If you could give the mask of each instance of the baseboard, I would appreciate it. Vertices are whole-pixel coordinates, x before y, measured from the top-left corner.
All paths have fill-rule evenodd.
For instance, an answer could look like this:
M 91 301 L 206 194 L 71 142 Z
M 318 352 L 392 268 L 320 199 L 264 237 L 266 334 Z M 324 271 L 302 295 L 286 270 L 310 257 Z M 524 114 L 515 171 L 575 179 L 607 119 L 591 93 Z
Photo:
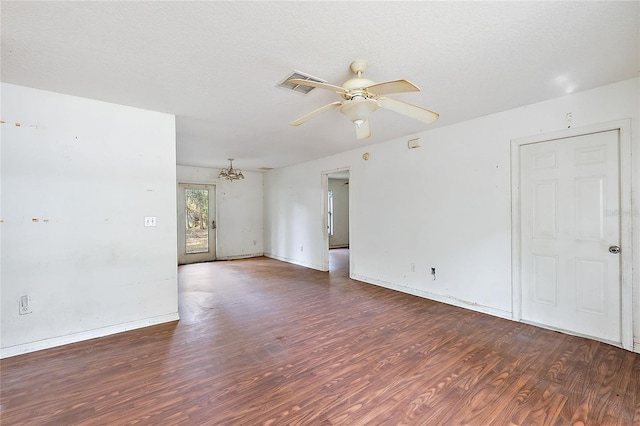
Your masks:
M 640 342 L 635 342 L 633 347 L 633 351 L 637 353 L 640 353 Z
M 270 253 L 264 253 L 264 256 L 270 258 L 281 261 L 309 268 L 314 269 L 321 271 L 326 272 L 322 265 L 318 265 L 286 257 L 280 256 Z
M 243 259 L 247 258 L 260 257 L 264 256 L 264 253 L 260 252 L 262 253 L 256 253 L 239 255 L 225 256 L 218 256 L 217 255 L 216 260 L 232 260 Z
M 409 287 L 379 280 L 364 276 L 352 274 L 350 278 L 394 290 L 410 294 L 427 299 L 479 312 L 506 319 L 514 320 L 511 312 L 498 309 L 472 302 L 467 301 L 451 296 L 446 296 L 424 291 Z
M 69 344 L 106 336 L 118 333 L 178 320 L 180 315 L 177 312 L 169 314 L 125 323 L 72 334 L 18 345 L 2 348 L 0 350 L 0 359 L 8 358 L 19 355 Z

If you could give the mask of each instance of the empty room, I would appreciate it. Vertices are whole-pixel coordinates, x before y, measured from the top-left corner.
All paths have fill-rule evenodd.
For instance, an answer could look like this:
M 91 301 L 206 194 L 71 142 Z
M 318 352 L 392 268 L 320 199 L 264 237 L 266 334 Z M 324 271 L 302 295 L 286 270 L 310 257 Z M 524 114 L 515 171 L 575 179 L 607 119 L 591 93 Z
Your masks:
M 14 425 L 640 425 L 640 1 L 0 1 L 0 424 Z

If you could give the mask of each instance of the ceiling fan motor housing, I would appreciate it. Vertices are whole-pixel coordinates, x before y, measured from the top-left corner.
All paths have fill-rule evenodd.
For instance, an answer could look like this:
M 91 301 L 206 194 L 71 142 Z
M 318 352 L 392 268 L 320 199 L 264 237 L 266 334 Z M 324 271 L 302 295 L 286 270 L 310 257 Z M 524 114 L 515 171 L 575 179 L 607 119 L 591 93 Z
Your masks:
M 371 80 L 363 78 L 353 78 L 343 82 L 342 86 L 347 92 L 341 95 L 346 99 L 351 99 L 357 96 L 367 97 L 371 95 L 364 88 L 375 84 L 375 82 Z

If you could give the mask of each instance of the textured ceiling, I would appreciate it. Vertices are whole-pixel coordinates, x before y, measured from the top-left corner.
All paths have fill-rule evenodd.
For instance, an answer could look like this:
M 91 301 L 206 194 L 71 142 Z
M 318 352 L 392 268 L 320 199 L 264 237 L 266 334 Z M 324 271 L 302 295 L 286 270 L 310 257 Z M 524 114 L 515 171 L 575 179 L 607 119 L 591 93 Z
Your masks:
M 1 78 L 5 82 L 176 114 L 178 164 L 219 167 L 227 165 L 226 157 L 236 157 L 235 166 L 248 170 L 289 165 L 403 136 L 634 77 L 639 75 L 639 2 L 376 2 L 1 2 Z M 378 82 L 405 78 L 422 88 L 422 92 L 401 94 L 392 97 L 439 112 L 442 118 L 430 126 L 383 109 L 376 111 L 370 119 L 372 138 L 357 141 L 353 125 L 335 109 L 295 128 L 287 123 L 321 106 L 341 99 L 330 91 L 316 90 L 305 96 L 275 87 L 294 68 L 339 85 L 350 77 L 349 64 L 360 57 L 370 64 L 364 76 Z

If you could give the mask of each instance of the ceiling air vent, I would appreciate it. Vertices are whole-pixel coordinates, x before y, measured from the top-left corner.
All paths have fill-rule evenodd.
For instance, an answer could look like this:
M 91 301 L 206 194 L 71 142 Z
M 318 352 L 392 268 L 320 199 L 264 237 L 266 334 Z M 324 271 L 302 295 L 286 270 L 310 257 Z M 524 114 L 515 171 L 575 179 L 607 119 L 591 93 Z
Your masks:
M 277 87 L 303 94 L 307 94 L 316 88 L 307 86 L 295 84 L 287 82 L 287 80 L 292 79 L 300 79 L 313 81 L 317 82 L 326 83 L 326 81 L 310 75 L 294 70 L 279 83 L 278 82 Z

